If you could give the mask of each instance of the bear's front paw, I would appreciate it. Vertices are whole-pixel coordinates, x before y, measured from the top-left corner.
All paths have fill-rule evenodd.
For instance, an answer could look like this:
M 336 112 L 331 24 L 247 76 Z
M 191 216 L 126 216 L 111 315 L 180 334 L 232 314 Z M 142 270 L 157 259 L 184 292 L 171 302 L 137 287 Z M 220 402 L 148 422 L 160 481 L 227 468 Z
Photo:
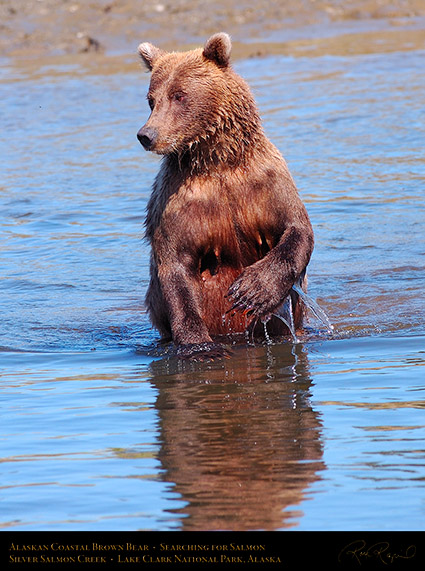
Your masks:
M 230 287 L 228 291 L 228 296 L 233 302 L 229 312 L 240 312 L 246 315 L 254 315 L 262 319 L 267 319 L 279 306 L 289 290 L 291 286 L 286 287 L 283 281 L 279 282 L 279 276 L 274 275 L 270 270 L 266 271 L 258 264 L 246 268 Z
M 179 345 L 177 348 L 177 356 L 182 359 L 193 361 L 212 361 L 218 358 L 230 358 L 230 352 L 225 346 L 218 343 L 210 342 L 202 342 L 204 343 L 199 343 Z

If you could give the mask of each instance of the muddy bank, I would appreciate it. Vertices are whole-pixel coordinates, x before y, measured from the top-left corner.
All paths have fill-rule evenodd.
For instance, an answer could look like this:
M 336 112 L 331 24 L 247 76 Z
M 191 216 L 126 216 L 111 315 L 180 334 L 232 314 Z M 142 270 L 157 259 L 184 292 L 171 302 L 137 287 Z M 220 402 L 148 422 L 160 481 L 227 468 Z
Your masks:
M 356 40 L 348 40 L 350 50 L 370 42 L 370 33 L 385 35 L 374 43 L 390 44 L 403 33 L 407 34 L 402 43 L 413 42 L 416 46 L 424 47 L 424 33 L 425 5 L 423 0 L 360 0 L 344 4 L 337 0 L 290 0 L 283 2 L 272 0 L 260 0 L 256 3 L 245 0 L 216 0 L 212 2 L 201 0 L 150 0 L 143 2 L 136 0 L 96 0 L 83 2 L 76 0 L 6 0 L 0 3 L 0 50 L 3 55 L 18 57 L 56 56 L 93 53 L 118 54 L 134 52 L 139 42 L 145 40 L 156 42 L 167 48 L 177 48 L 185 45 L 202 43 L 208 35 L 221 30 L 227 31 L 245 55 L 259 55 L 263 53 L 282 52 L 289 43 L 302 51 L 305 43 L 313 40 L 319 47 L 322 38 L 329 38 L 329 44 L 335 44 L 335 37 L 356 35 Z M 360 41 L 357 33 L 365 36 Z

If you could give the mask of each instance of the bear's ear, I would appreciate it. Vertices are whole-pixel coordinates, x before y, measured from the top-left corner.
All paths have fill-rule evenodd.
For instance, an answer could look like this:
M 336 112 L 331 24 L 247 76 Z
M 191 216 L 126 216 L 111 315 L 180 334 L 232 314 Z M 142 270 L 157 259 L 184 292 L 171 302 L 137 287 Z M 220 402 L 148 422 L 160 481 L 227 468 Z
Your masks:
M 138 52 L 147 68 L 150 72 L 152 70 L 154 63 L 157 58 L 164 53 L 163 51 L 151 44 L 147 42 L 141 43 L 138 47 Z
M 210 37 L 207 41 L 204 47 L 203 54 L 205 58 L 210 60 L 217 64 L 220 67 L 227 67 L 230 61 L 231 45 L 231 40 L 229 35 L 225 33 L 219 33 Z

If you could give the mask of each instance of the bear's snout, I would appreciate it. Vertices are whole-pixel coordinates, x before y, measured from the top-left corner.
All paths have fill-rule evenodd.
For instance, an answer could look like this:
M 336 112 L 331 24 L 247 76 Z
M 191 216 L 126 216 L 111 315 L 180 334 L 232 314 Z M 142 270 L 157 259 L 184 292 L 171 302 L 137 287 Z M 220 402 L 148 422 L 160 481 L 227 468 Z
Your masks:
M 148 151 L 152 149 L 154 145 L 157 138 L 157 132 L 155 129 L 145 126 L 139 130 L 137 134 L 137 138 L 144 148 L 144 149 Z

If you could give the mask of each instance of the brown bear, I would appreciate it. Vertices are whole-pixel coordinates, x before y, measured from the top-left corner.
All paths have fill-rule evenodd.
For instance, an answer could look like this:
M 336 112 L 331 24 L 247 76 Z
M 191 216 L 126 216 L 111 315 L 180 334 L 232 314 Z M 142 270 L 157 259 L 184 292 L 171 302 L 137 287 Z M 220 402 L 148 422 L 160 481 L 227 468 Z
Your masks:
M 226 350 L 219 342 L 220 336 L 264 329 L 260 321 L 267 322 L 267 332 L 274 335 L 289 334 L 288 327 L 275 315 L 290 294 L 295 327 L 301 327 L 303 310 L 293 285 L 302 282 L 313 248 L 313 233 L 309 218 L 283 157 L 265 135 L 253 97 L 248 86 L 230 65 L 231 40 L 226 33 L 211 36 L 203 48 L 181 53 L 165 52 L 149 43 L 141 43 L 138 49 L 143 62 L 152 73 L 147 99 L 151 110 L 148 120 L 136 135 L 144 148 L 164 156 L 147 208 L 146 235 L 151 245 L 150 281 L 146 301 L 151 320 L 164 340 L 173 340 L 181 357 L 208 358 L 226 354 Z

